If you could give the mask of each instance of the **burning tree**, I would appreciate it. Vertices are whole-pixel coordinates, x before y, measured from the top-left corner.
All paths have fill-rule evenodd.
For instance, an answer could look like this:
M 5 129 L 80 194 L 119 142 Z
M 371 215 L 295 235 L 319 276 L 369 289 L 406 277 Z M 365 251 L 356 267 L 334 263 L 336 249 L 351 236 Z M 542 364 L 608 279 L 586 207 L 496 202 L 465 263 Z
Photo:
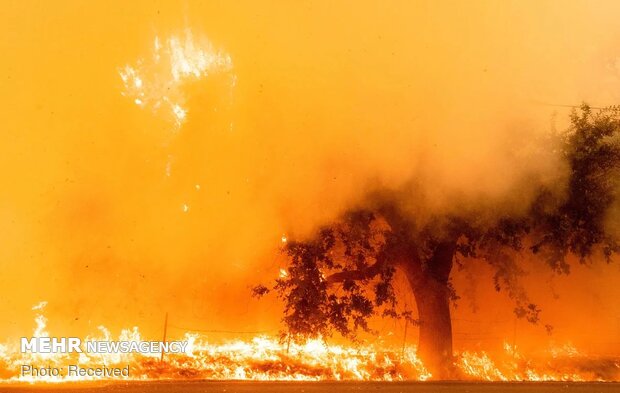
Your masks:
M 522 269 L 520 262 L 524 253 L 529 253 L 552 268 L 557 274 L 569 274 L 572 259 L 585 263 L 600 253 L 608 263 L 613 254 L 620 251 L 619 242 L 606 228 L 606 218 L 617 197 L 620 168 L 620 111 L 617 107 L 596 111 L 585 105 L 571 115 L 571 126 L 567 132 L 557 135 L 560 151 L 568 169 L 565 189 L 561 193 L 541 185 L 532 202 L 523 214 L 501 214 L 492 220 L 482 220 L 476 211 L 436 215 L 429 219 L 419 220 L 407 210 L 407 195 L 411 195 L 414 182 L 398 190 L 381 190 L 373 192 L 364 204 L 347 210 L 339 219 L 320 227 L 310 239 L 288 242 L 284 248 L 290 263 L 286 274 L 277 279 L 273 288 L 284 301 L 284 320 L 289 338 L 327 337 L 335 332 L 352 339 L 359 330 L 369 330 L 368 318 L 375 315 L 410 319 L 419 326 L 418 354 L 436 379 L 454 377 L 450 302 L 457 297 L 449 279 L 454 265 L 481 258 L 493 267 L 495 289 L 506 291 L 515 304 L 514 314 L 533 323 L 538 323 L 540 309 L 528 300 L 527 294 L 519 282 Z M 396 311 L 397 298 L 392 281 L 397 270 L 403 273 L 415 298 L 418 314 L 415 320 L 409 313 Z M 253 289 L 256 295 L 266 294 L 271 289 L 261 285 Z

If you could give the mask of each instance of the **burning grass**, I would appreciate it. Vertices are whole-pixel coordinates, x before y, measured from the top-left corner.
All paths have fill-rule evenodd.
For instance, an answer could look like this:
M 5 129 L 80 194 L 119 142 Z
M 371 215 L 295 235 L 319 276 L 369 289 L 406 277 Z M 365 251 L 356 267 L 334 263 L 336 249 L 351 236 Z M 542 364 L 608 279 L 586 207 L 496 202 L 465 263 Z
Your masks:
M 240 380 L 263 381 L 424 381 L 433 378 L 416 355 L 416 347 L 404 349 L 384 348 L 373 345 L 345 345 L 329 344 L 321 340 L 309 340 L 303 344 L 283 343 L 277 338 L 266 336 L 257 336 L 247 340 L 231 340 L 219 343 L 210 342 L 207 337 L 187 332 L 183 338 L 189 342 L 184 354 L 165 354 L 162 360 L 161 353 L 136 354 L 132 353 L 118 354 L 55 353 L 51 354 L 21 353 L 16 344 L 0 345 L 0 380 L 6 383 L 33 382 L 63 382 L 96 380 L 107 378 L 88 376 L 72 377 L 62 372 L 60 376 L 36 376 L 20 375 L 22 365 L 26 364 L 41 368 L 55 367 L 65 371 L 70 364 L 85 367 L 130 367 L 129 380 Z M 544 354 L 534 358 L 525 356 L 509 345 L 505 345 L 504 353 L 492 356 L 483 351 L 474 352 L 464 351 L 455 355 L 455 364 L 462 380 L 478 381 L 620 381 L 620 359 L 589 356 L 568 345 L 549 348 Z M 35 335 L 49 337 L 42 312 L 38 308 Z M 122 331 L 117 340 L 141 341 L 138 328 Z M 114 340 L 109 331 L 100 326 L 99 337 L 86 337 L 92 339 Z

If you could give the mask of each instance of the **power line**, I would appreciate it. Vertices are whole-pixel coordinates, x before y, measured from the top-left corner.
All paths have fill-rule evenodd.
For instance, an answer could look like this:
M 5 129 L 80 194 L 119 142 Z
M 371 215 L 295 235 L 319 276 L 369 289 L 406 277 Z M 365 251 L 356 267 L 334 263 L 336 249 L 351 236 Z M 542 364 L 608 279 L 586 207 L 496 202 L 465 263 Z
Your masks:
M 540 105 L 549 106 L 559 107 L 574 108 L 580 108 L 583 106 L 581 105 L 560 104 L 556 104 L 550 103 L 534 100 L 531 101 L 533 102 Z M 590 106 L 588 105 L 589 108 L 598 110 L 602 110 L 610 108 L 612 106 L 604 107 L 598 107 Z

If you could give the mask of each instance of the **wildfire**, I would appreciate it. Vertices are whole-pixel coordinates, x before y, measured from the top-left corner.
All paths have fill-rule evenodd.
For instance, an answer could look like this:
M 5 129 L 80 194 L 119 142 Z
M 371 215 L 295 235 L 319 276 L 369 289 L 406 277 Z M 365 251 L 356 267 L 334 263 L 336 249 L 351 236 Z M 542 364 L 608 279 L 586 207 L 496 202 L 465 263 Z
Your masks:
M 189 343 L 183 354 L 139 353 L 92 354 L 80 353 L 21 353 L 16 343 L 0 345 L 0 380 L 5 383 L 24 382 L 63 382 L 112 378 L 108 376 L 72 376 L 51 373 L 52 368 L 66 369 L 70 365 L 85 367 L 129 367 L 131 373 L 123 379 L 138 380 L 183 379 L 242 380 L 277 380 L 300 381 L 338 380 L 388 381 L 407 380 L 425 380 L 432 377 L 416 354 L 416 347 L 403 349 L 381 348 L 375 345 L 346 345 L 329 344 L 322 340 L 309 340 L 302 344 L 283 342 L 277 338 L 261 335 L 245 340 L 237 339 L 215 344 L 202 335 L 186 332 L 182 338 Z M 527 359 L 509 345 L 505 345 L 505 355 L 494 359 L 485 352 L 460 352 L 454 359 L 462 379 L 497 381 L 580 381 L 590 380 L 607 381 L 620 379 L 620 359 L 592 358 L 582 354 L 569 344 L 550 349 L 545 357 L 538 359 Z M 46 319 L 43 314 L 44 302 L 36 310 L 34 337 L 50 337 L 46 329 Z M 118 337 L 119 341 L 141 341 L 141 336 L 138 327 L 123 330 Z M 101 325 L 96 335 L 86 337 L 84 341 L 116 339 Z M 24 363 L 38 368 L 38 376 L 21 375 L 21 367 Z
M 133 99 L 134 103 L 140 107 L 147 107 L 156 112 L 163 111 L 165 116 L 171 119 L 177 129 L 186 121 L 188 110 L 184 105 L 185 99 L 182 88 L 187 82 L 199 79 L 215 73 L 230 73 L 232 69 L 232 59 L 227 53 L 215 49 L 211 43 L 204 37 L 195 38 L 191 30 L 186 29 L 183 36 L 172 36 L 164 40 L 155 37 L 150 57 L 138 59 L 133 65 L 127 64 L 118 71 L 124 86 L 123 95 Z M 231 88 L 234 87 L 235 81 L 234 75 L 231 75 Z

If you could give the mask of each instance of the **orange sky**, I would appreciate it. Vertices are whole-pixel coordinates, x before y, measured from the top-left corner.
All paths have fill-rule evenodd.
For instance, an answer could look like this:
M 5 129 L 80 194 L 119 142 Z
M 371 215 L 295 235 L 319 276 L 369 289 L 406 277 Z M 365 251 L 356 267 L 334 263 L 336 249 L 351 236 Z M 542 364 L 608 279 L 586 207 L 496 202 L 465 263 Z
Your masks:
M 148 334 L 158 334 L 166 309 L 182 325 L 232 329 L 277 328 L 278 305 L 250 301 L 247 287 L 275 273 L 283 262 L 277 251 L 282 234 L 302 236 L 360 197 L 370 182 L 397 185 L 414 175 L 424 183 L 428 211 L 454 208 L 456 195 L 470 203 L 495 199 L 517 209 L 528 201 L 517 186 L 532 172 L 551 179 L 562 167 L 550 158 L 532 162 L 511 153 L 534 150 L 536 137 L 550 130 L 556 110 L 556 125 L 562 128 L 567 111 L 544 103 L 609 105 L 620 103 L 620 35 L 618 2 L 394 2 L 186 1 L 58 2 L 10 1 L 0 10 L 0 114 L 3 121 L 0 143 L 0 337 L 16 337 L 33 328 L 31 306 L 45 299 L 52 332 L 89 332 L 101 323 L 114 328 L 136 324 Z M 190 31 L 198 50 L 230 56 L 231 68 L 186 80 L 171 95 L 188 111 L 184 122 L 177 126 L 165 110 L 137 106 L 128 95 L 118 71 L 142 58 L 157 87 L 170 82 L 152 58 L 155 38 L 185 37 Z M 615 265 L 588 272 L 586 282 L 568 278 L 565 302 L 549 303 L 549 317 L 568 325 L 576 312 L 599 320 L 605 347 L 620 333 L 615 281 L 620 269 Z M 509 313 L 501 299 L 471 317 L 483 320 L 500 309 Z M 592 311 L 593 303 L 606 311 L 601 314 Z

